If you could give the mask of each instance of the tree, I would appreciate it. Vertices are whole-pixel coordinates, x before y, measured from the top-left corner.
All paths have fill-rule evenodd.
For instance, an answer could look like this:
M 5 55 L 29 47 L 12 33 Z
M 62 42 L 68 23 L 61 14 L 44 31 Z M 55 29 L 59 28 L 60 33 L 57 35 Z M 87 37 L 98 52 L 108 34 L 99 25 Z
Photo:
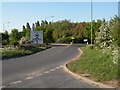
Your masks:
M 69 39 L 69 37 L 74 36 L 75 38 L 75 43 L 83 43 L 83 39 L 85 38 L 89 40 L 87 41 L 90 42 L 91 40 L 91 23 L 89 22 L 82 22 L 78 23 L 78 22 L 76 23 L 70 21 L 70 20 L 64 19 L 66 20 L 58 20 L 60 21 L 50 23 L 49 21 L 49 24 L 46 20 L 42 20 L 40 24 L 38 20 L 35 24 L 33 22 L 32 27 L 32 29 L 35 30 L 43 30 L 45 41 L 50 42 L 52 41 L 55 42 L 59 41 L 61 39 L 63 41 L 65 40 L 63 39 L 67 39 L 65 41 Z M 99 28 L 101 25 L 102 20 L 97 20 L 96 22 L 94 21 L 92 22 L 93 26 L 92 29 L 93 27 L 93 34 L 92 32 L 93 40 L 94 42 L 95 38 L 95 32 L 99 30 Z M 24 25 L 23 28 L 23 36 L 25 36 L 29 41 L 30 39 L 30 31 L 31 29 L 29 24 L 27 21 L 26 27 L 26 29 Z M 48 38 L 50 36 L 51 38 L 53 40 L 50 40 L 50 38 Z M 49 33 L 53 34 L 52 35 L 51 37 Z M 48 34 L 48 37 L 47 36 Z
M 25 35 L 28 41 L 30 41 L 30 34 L 31 28 L 28 22 L 27 21 L 26 28 L 26 35 Z
M 45 20 L 44 24 L 47 25 L 48 25 L 48 22 Z
M 45 24 L 45 23 L 42 19 L 41 21 L 41 26 L 44 26 Z
M 81 39 L 80 40 L 83 39 L 84 37 L 84 32 L 87 25 L 85 22 L 80 22 L 82 23 L 77 23 L 75 27 L 74 28 L 73 33 L 74 37 Z M 80 41 L 78 40 L 76 40 L 76 41 Z
M 96 20 L 98 21 L 93 20 L 92 25 L 92 40 L 93 42 L 91 43 L 94 43 L 96 35 L 94 34 L 99 31 L 100 25 L 101 27 L 102 21 L 100 20 Z M 89 43 L 91 42 L 91 21 L 90 23 L 86 23 L 86 26 L 84 30 L 83 31 L 83 38 L 87 38 Z
M 30 40 L 30 31 L 27 31 L 26 34 L 26 38 L 29 42 Z
M 95 37 L 96 37 L 95 33 L 98 32 L 100 27 L 102 23 L 102 20 L 97 20 L 97 21 L 96 23 L 93 19 L 92 26 L 92 39 L 94 40 L 92 40 L 94 44 Z
M 33 22 L 32 26 L 32 30 L 35 30 L 35 24 Z
M 40 24 L 38 20 L 36 23 L 36 29 L 39 25 L 40 27 Z
M 89 44 L 91 40 L 91 28 L 90 23 L 87 23 L 84 30 L 83 29 L 83 34 L 85 35 L 83 35 L 85 39 L 88 39 Z
M 53 31 L 51 30 L 46 30 L 44 34 L 44 39 L 47 44 L 50 43 L 54 42 L 53 41 L 53 39 L 52 35 Z
M 26 28 L 29 32 L 31 29 L 31 28 L 28 22 L 27 21 Z
M 1 33 L 2 37 L 2 45 L 8 45 L 9 43 L 9 35 L 7 31 L 3 32 L 5 33 Z
M 108 47 L 112 45 L 112 34 L 109 27 L 109 22 L 106 22 L 105 19 L 104 19 L 100 28 L 99 27 L 99 32 L 96 33 L 95 44 L 98 46 L 102 48 Z
M 25 37 L 26 33 L 26 29 L 24 25 L 23 24 L 22 31 L 22 37 Z
M 10 38 L 10 42 L 13 46 L 16 42 L 17 44 L 19 40 L 20 39 L 18 29 L 14 29 L 11 31 Z
M 115 16 L 112 20 L 111 18 L 110 25 L 110 29 L 112 33 L 114 44 L 120 47 L 120 18 L 117 16 Z

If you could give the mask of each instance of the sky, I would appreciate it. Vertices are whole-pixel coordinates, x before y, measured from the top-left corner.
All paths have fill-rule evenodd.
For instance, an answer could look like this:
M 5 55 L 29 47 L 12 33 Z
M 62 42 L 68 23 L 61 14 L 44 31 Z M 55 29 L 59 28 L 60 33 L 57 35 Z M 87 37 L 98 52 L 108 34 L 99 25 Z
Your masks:
M 91 0 L 0 0 L 3 2 L 90 2 Z M 118 2 L 120 0 L 92 0 L 94 2 Z
M 90 7 L 91 3 L 89 2 L 2 2 L 2 14 L 0 14 L 0 17 L 2 17 L 2 24 L 4 24 L 4 29 L 10 32 L 12 28 L 13 30 L 14 28 L 18 29 L 20 32 L 22 29 L 22 27 L 24 24 L 25 26 L 28 21 L 30 24 L 31 25 L 37 21 L 45 20 L 55 22 L 55 21 L 67 19 L 72 21 L 73 22 L 81 22 L 85 21 L 86 22 L 90 22 L 91 18 L 91 9 Z M 115 17 L 113 16 L 118 15 L 118 3 L 116 2 L 93 2 L 93 20 L 101 19 L 105 18 L 106 20 L 110 20 L 110 18 Z M 3 30 L 3 28 L 0 28 L 0 32 L 4 31 Z M 50 17 L 53 16 L 55 17 Z M 0 6 L 1 8 L 1 4 Z M 47 17 L 49 18 L 46 18 Z

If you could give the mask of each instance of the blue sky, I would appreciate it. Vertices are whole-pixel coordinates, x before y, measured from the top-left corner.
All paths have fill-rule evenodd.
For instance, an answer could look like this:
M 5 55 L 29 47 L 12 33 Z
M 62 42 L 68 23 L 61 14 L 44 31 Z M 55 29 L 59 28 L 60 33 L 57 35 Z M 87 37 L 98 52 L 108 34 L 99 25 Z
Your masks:
M 44 20 L 46 17 L 53 16 L 55 17 L 45 19 L 48 21 L 52 21 L 54 22 L 60 20 L 68 19 L 74 22 L 81 22 L 83 21 L 90 22 L 90 2 L 55 2 L 57 3 L 53 2 L 6 2 L 2 3 L 2 18 L 5 25 L 5 29 L 7 29 L 9 31 L 14 28 L 21 30 L 23 25 L 26 25 L 26 22 L 29 22 L 30 24 L 31 25 L 38 20 L 39 21 Z M 110 20 L 114 15 L 118 15 L 118 3 L 116 2 L 94 2 L 93 5 L 93 18 L 94 20 L 101 19 L 106 18 L 104 19 Z M 9 22 L 11 23 L 6 23 Z M 1 28 L 0 30 L 2 30 Z

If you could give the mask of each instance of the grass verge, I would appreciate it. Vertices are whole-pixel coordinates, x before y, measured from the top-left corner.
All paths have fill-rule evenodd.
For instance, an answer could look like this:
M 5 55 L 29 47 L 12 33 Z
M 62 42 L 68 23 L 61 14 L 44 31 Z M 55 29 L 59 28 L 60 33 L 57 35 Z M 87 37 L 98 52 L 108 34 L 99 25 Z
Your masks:
M 73 72 L 84 76 L 98 82 L 102 82 L 106 84 L 108 84 L 112 86 L 118 86 L 118 65 L 113 63 L 112 60 L 113 60 L 112 53 L 112 52 L 103 53 L 102 49 L 96 48 L 90 49 L 90 47 L 88 46 L 86 47 L 82 47 L 81 50 L 83 51 L 83 55 L 79 58 L 81 59 L 68 63 L 70 64 L 67 64 L 68 69 L 69 69 Z
M 13 48 L 6 48 L 0 49 L 0 52 L 2 52 L 2 60 L 13 58 L 24 56 L 33 54 L 47 49 L 51 47 L 41 47 L 33 45 L 31 46 L 26 46 L 19 49 Z

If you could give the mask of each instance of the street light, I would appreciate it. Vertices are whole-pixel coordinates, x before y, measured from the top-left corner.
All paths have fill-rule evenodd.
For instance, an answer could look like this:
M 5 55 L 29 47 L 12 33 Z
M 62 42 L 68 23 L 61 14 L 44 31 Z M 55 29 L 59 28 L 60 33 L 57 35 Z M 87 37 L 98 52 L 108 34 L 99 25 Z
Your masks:
M 11 22 L 4 22 L 3 25 L 3 32 L 7 31 L 5 29 L 5 24 L 9 24 Z
M 92 18 L 93 15 L 93 11 L 92 10 L 93 6 L 92 3 L 93 5 L 92 0 L 91 1 L 91 46 L 92 44 L 92 23 L 93 19 L 92 21 L 93 17 Z
M 55 16 L 49 16 L 45 18 L 45 22 L 47 18 L 51 18 Z M 44 29 L 46 24 L 44 21 Z
M 49 16 L 45 18 L 45 22 L 47 18 L 50 18 L 55 16 Z
M 46 21 L 47 18 L 51 18 L 55 16 L 47 16 L 49 17 L 45 17 L 45 21 Z M 46 24 L 45 22 L 43 23 Z

